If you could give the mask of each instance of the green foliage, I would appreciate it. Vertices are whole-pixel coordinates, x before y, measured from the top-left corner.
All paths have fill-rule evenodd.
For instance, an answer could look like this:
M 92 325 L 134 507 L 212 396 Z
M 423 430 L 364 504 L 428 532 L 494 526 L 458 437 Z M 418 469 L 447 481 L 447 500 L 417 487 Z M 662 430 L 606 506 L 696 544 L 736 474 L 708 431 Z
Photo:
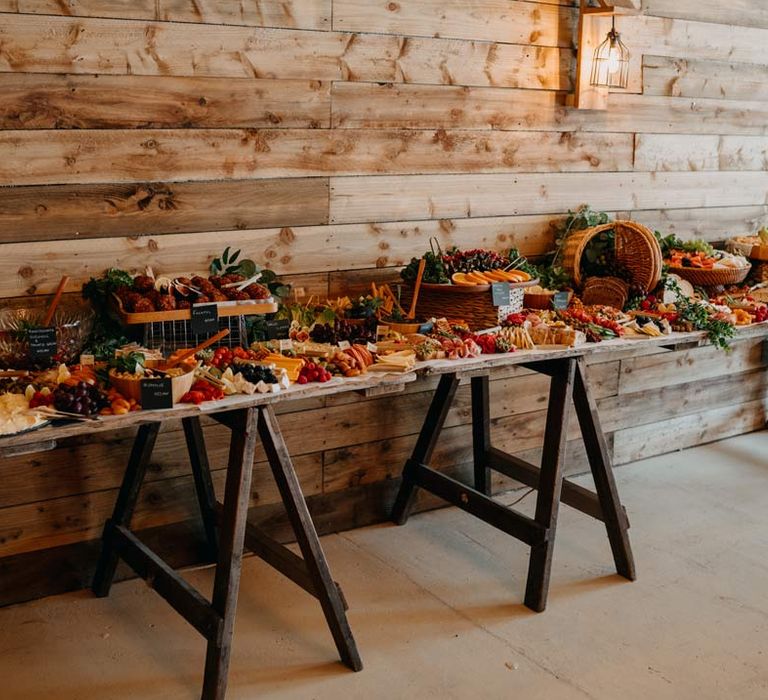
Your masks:
M 133 278 L 128 272 L 115 268 L 110 268 L 100 278 L 92 278 L 82 287 L 82 296 L 91 303 L 96 315 L 92 332 L 85 345 L 84 352 L 94 355 L 96 360 L 107 360 L 113 356 L 115 349 L 128 342 L 123 329 L 110 307 L 110 301 L 112 294 L 122 287 L 132 286 Z
M 543 264 L 534 268 L 534 276 L 539 278 L 539 283 L 541 287 L 548 290 L 557 291 L 571 288 L 572 282 L 570 275 L 561 267 Z
M 115 369 L 120 372 L 134 374 L 137 372 L 139 367 L 144 368 L 146 359 L 144 354 L 140 352 L 130 352 L 111 359 L 109 363 L 110 367 Z
M 436 238 L 430 238 L 430 250 L 421 257 L 426 260 L 426 264 L 422 281 L 427 283 L 442 284 L 450 282 L 447 272 L 443 257 L 443 252 Z M 412 258 L 408 265 L 400 271 L 401 276 L 404 281 L 414 283 L 417 277 L 421 258 Z
M 533 278 L 540 277 L 540 272 L 539 268 L 531 263 L 523 256 L 521 254 L 518 248 L 511 248 L 508 253 L 509 264 L 505 265 L 505 269 L 514 269 L 523 271 L 531 275 Z
M 373 318 L 385 300 L 379 297 L 373 297 L 369 296 L 360 296 L 359 298 L 352 300 L 352 305 L 348 312 L 348 317 L 356 319 L 360 319 Z
M 665 236 L 656 230 L 655 235 L 661 247 L 663 257 L 665 258 L 670 254 L 672 250 L 680 250 L 691 253 L 703 253 L 709 256 L 715 256 L 717 252 L 715 248 L 705 241 L 698 239 L 688 241 L 683 241 L 673 234 Z
M 241 249 L 231 252 L 231 247 L 227 246 L 221 255 L 213 259 L 210 265 L 210 271 L 212 275 L 240 274 L 247 278 L 253 277 L 260 269 L 253 260 L 247 259 L 240 259 Z
M 675 303 L 679 321 L 690 323 L 694 328 L 707 332 L 708 338 L 714 346 L 724 350 L 730 349 L 729 340 L 735 336 L 735 327 L 726 321 L 714 318 L 711 312 L 711 308 L 706 302 L 689 298 L 684 295 L 675 279 L 667 277 L 664 282 L 665 288 L 674 292 L 677 296 Z

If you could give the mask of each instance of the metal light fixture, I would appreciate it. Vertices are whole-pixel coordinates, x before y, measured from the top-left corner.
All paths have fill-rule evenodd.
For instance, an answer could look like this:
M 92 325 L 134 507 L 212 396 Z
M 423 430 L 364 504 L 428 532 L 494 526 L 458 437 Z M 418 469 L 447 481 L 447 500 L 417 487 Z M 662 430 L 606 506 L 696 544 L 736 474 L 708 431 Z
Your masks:
M 577 109 L 594 110 L 608 110 L 610 92 L 612 88 L 627 89 L 630 83 L 630 54 L 616 31 L 614 16 L 618 14 L 625 16 L 639 13 L 641 9 L 641 0 L 579 0 L 579 16 L 577 46 L 578 50 L 573 94 L 569 96 L 567 104 Z M 634 60 L 631 72 L 633 85 L 638 78 L 639 67 Z M 611 28 L 606 37 L 607 19 L 611 16 Z
M 594 53 L 590 84 L 595 87 L 619 88 L 623 89 L 627 87 L 629 79 L 629 69 L 630 53 L 622 41 L 615 28 L 615 16 L 612 16 L 612 27 L 604 41 L 596 49 Z

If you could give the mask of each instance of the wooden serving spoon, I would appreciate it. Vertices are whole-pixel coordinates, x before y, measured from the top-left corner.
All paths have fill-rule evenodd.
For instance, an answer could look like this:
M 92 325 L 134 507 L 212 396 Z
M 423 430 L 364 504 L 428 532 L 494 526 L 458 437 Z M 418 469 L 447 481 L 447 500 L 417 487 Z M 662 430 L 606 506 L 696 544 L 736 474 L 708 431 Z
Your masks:
M 415 319 L 416 306 L 425 269 L 426 263 L 426 259 L 422 258 L 419 263 L 412 301 L 407 318 L 410 319 Z
M 50 304 L 42 323 L 42 327 L 48 327 L 51 323 L 62 296 L 64 289 L 70 280 L 69 276 L 65 275 L 61 279 L 55 294 Z
M 166 364 L 164 368 L 164 371 L 174 368 L 196 354 L 217 342 L 228 335 L 230 331 L 225 328 L 193 348 L 180 354 L 180 355 Z

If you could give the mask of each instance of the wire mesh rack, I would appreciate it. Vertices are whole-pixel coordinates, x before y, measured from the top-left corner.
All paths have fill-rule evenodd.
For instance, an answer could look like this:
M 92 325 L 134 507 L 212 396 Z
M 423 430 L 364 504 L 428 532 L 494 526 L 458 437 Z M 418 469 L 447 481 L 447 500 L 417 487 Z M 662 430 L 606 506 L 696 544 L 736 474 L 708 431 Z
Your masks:
M 179 349 L 193 347 L 206 339 L 209 335 L 199 335 L 192 332 L 190 320 L 178 320 L 176 321 L 158 321 L 144 324 L 144 346 L 150 349 L 161 351 L 165 354 L 169 354 Z M 230 333 L 211 347 L 225 346 L 232 348 L 239 345 L 247 346 L 247 332 L 245 320 L 245 316 L 241 315 L 219 316 L 219 330 L 228 329 Z

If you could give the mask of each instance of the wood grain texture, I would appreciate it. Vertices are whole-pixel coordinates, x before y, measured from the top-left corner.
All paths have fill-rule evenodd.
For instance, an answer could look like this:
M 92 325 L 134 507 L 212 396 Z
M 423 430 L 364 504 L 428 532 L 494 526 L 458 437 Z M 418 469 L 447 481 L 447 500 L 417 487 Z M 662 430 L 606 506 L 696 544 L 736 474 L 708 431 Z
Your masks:
M 0 14 L 0 72 L 25 72 L 274 78 L 281 79 L 386 81 L 562 89 L 569 89 L 571 51 L 552 48 L 439 39 L 275 29 L 250 29 L 235 27 L 93 19 L 73 20 L 64 17 Z
M 140 182 L 152 178 L 164 179 L 201 180 L 391 173 L 605 171 L 631 170 L 633 137 L 627 134 L 583 134 L 548 132 L 398 131 L 288 129 L 248 130 L 223 129 L 173 130 L 143 129 L 139 130 L 12 130 L 0 131 L 0 185 L 87 184 L 109 181 Z
M 99 537 L 105 521 L 111 514 L 117 490 L 106 490 L 30 504 L 0 509 L 0 557 L 39 549 L 44 546 L 58 546 Z M 197 502 L 191 474 L 149 483 L 142 490 L 132 524 L 137 530 L 178 522 L 196 517 Z M 267 465 L 257 463 L 253 488 L 251 494 L 251 504 L 277 502 L 279 498 Z M 321 487 L 319 477 L 321 472 L 320 455 L 295 458 L 294 462 L 307 494 L 320 492 Z M 227 469 L 213 470 L 214 484 L 218 493 L 222 492 Z
M 662 17 L 679 18 L 719 24 L 738 25 L 768 28 L 768 9 L 763 2 L 752 0 L 729 0 L 726 4 L 720 0 L 644 0 L 643 9 L 646 14 Z
M 665 422 L 624 429 L 614 434 L 614 462 L 618 465 L 690 447 L 765 428 L 768 399 L 760 400 L 731 405 L 711 410 L 704 410 L 691 415 L 671 419 Z
M 157 274 L 178 275 L 206 271 L 212 255 L 226 245 L 246 250 L 263 264 L 283 275 L 401 266 L 427 249 L 431 237 L 437 237 L 445 248 L 451 245 L 470 247 L 484 243 L 495 248 L 517 246 L 524 254 L 541 255 L 550 249 L 553 241 L 547 216 L 444 220 L 424 222 L 395 222 L 383 224 L 291 227 L 251 230 L 120 237 L 104 240 L 81 239 L 60 241 L 54 255 L 48 242 L 9 244 L 5 249 L 8 254 L 0 259 L 0 297 L 51 293 L 65 272 L 71 278 L 67 290 L 75 292 L 92 276 L 97 276 L 109 267 L 116 266 L 136 273 L 150 264 Z
M 669 352 L 659 355 L 633 358 L 622 362 L 619 384 L 619 394 L 631 393 L 678 384 L 684 384 L 694 378 L 683 371 L 686 366 L 695 367 L 695 378 L 699 380 L 736 374 L 764 368 L 766 364 L 763 354 L 764 339 L 757 338 L 734 343 L 732 351 L 725 355 L 712 346 L 707 346 L 680 352 Z
M 741 63 L 764 63 L 763 48 L 768 37 L 768 29 L 754 26 L 747 27 L 724 23 L 720 24 L 682 19 L 671 19 L 646 15 L 622 16 L 617 23 L 617 28 L 625 38 L 632 37 L 632 53 L 639 58 L 642 54 L 671 56 L 685 58 L 708 60 L 731 61 Z
M 214 182 L 148 182 L 122 185 L 116 184 L 0 188 L 0 244 L 38 241 L 203 231 L 210 232 L 291 225 L 323 224 L 327 222 L 329 187 L 327 178 L 293 178 L 273 180 L 233 180 Z
M 768 66 L 753 64 L 685 59 L 662 56 L 643 56 L 643 92 L 647 95 L 664 95 L 682 97 L 723 99 L 751 102 L 755 101 L 768 102 Z
M 670 171 L 681 170 L 702 171 L 709 170 L 732 171 L 755 171 L 768 169 L 768 141 L 765 137 L 700 135 L 688 136 L 661 134 L 638 134 L 635 143 L 635 166 L 636 170 L 655 171 Z
M 68 129 L 230 127 L 256 128 L 329 127 L 330 83 L 306 80 L 280 80 L 236 79 L 225 81 L 213 78 L 161 77 L 152 76 L 68 75 L 0 73 L 0 91 L 4 95 L 0 107 L 0 129 Z M 130 95 L 130 103 L 126 104 L 125 95 Z
M 332 88 L 332 123 L 335 128 L 480 129 L 509 130 L 545 130 L 643 133 L 768 134 L 768 105 L 757 102 L 745 103 L 737 100 L 707 99 L 612 93 L 609 97 L 609 107 L 606 111 L 579 110 L 567 107 L 565 94 L 549 91 L 431 85 L 381 84 L 338 82 Z
M 584 173 L 577 177 L 564 174 L 475 175 L 462 177 L 446 175 L 398 177 L 392 176 L 331 179 L 331 223 L 343 223 L 408 219 L 462 218 L 558 212 L 588 201 L 594 208 L 606 210 L 715 207 L 763 204 L 768 186 L 768 174 L 761 172 L 732 173 L 726 172 L 674 172 L 666 173 L 638 172 L 618 174 Z
M 621 212 L 616 216 L 641 221 L 651 229 L 675 234 L 685 239 L 702 238 L 708 241 L 722 241 L 729 236 L 752 235 L 762 227 L 768 225 L 768 206 L 764 205 L 755 206 L 682 209 L 641 210 Z
M 567 7 L 514 0 L 475 0 L 469 4 L 463 0 L 400 0 L 393 2 L 386 0 L 334 0 L 333 13 L 333 30 L 361 32 L 375 31 L 389 34 L 467 39 L 529 45 L 572 47 L 577 10 Z
M 119 3 L 106 0 L 0 0 L 0 11 L 37 14 L 48 14 L 81 17 L 90 17 L 220 24 L 307 29 L 328 29 L 330 24 L 331 0 L 241 0 L 237 2 L 213 0 L 123 0 Z

